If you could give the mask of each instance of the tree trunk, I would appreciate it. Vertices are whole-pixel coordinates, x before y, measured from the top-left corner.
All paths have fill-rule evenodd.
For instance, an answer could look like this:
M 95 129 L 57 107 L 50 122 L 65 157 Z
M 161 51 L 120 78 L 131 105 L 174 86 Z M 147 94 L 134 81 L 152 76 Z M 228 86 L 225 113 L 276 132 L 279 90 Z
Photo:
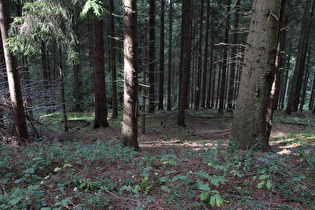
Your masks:
M 146 47 L 144 47 L 144 51 L 143 58 L 144 62 L 143 73 L 143 85 L 144 83 L 142 94 L 142 119 L 141 124 L 142 134 L 145 134 L 146 130 L 146 106 L 147 90 L 147 86 L 146 88 L 147 82 L 147 74 L 148 52 L 148 48 Z M 147 20 L 145 20 L 144 39 L 144 46 L 147 46 L 148 44 L 148 27 Z
M 173 11 L 172 4 L 172 0 L 170 0 L 169 3 L 169 44 L 168 51 L 169 49 L 168 56 L 168 87 L 167 92 L 168 90 L 167 101 L 167 111 L 171 111 L 171 107 L 172 107 L 171 103 L 172 89 L 172 55 L 173 57 L 172 45 L 173 41 L 172 43 L 173 37 L 172 38 L 173 23 L 173 19 L 172 21 L 173 16 L 172 15 Z
M 226 84 L 226 76 L 228 69 L 228 47 L 226 46 L 224 47 L 223 58 L 223 64 L 220 89 L 219 105 L 218 112 L 219 114 L 223 114 L 224 110 L 225 102 Z M 230 20 L 231 0 L 227 0 L 226 7 L 227 7 L 226 12 L 226 19 L 225 32 L 225 36 L 224 41 L 226 45 L 228 44 L 229 40 L 229 36 Z
M 10 52 L 6 43 L 8 38 L 9 22 L 10 18 L 9 1 L 7 0 L 0 0 L 0 28 L 1 34 L 4 53 L 7 72 L 7 76 L 10 94 L 11 100 L 11 106 L 12 104 L 15 125 L 15 129 L 18 137 L 22 139 L 22 141 L 28 138 L 28 133 L 23 103 L 20 79 L 16 57 Z
M 75 111 L 80 112 L 84 111 L 83 110 L 82 104 L 83 102 L 83 98 L 82 87 L 81 70 L 81 66 L 80 62 L 76 62 L 74 63 L 73 64 L 73 95 L 75 102 Z M 76 43 L 75 50 L 77 54 L 78 52 L 78 56 L 80 56 L 80 43 Z M 75 24 L 74 26 L 74 30 L 77 35 L 79 35 L 79 31 L 78 24 Z
M 299 110 L 301 114 L 302 113 L 304 104 L 305 104 L 306 93 L 308 84 L 308 82 L 310 74 L 310 66 L 311 50 L 313 48 L 309 47 L 307 55 L 306 68 L 306 70 L 303 82 L 301 97 L 300 102 L 300 106 Z
M 113 111 L 112 114 L 112 118 L 117 118 L 118 116 L 118 110 L 117 91 L 117 82 L 116 63 L 116 50 L 115 31 L 114 12 L 114 0 L 110 0 L 109 2 L 110 6 L 110 13 L 111 13 L 109 17 L 110 31 L 110 67 L 112 75 L 112 107 Z
M 61 89 L 61 95 L 62 109 L 63 117 L 64 127 L 64 131 L 66 131 L 66 133 L 69 129 L 68 125 L 68 121 L 66 105 L 65 87 L 64 82 L 64 72 L 62 62 L 62 51 L 60 46 L 59 45 L 58 54 L 58 65 L 60 77 Z
M 252 149 L 266 151 L 270 150 L 269 140 L 268 125 L 266 118 L 271 88 L 274 78 L 276 52 L 278 40 L 279 20 L 280 16 L 281 0 L 254 0 L 247 43 L 244 60 L 244 62 L 240 84 L 240 88 L 231 134 L 230 145 L 235 146 L 241 149 Z
M 302 22 L 302 28 L 301 30 L 299 43 L 298 54 L 295 67 L 294 73 L 292 79 L 289 95 L 287 108 L 286 109 L 286 113 L 289 115 L 293 112 L 297 111 L 300 100 L 300 96 L 301 92 L 303 76 L 304 76 L 305 66 L 305 62 L 308 44 L 309 43 L 309 39 L 311 24 L 311 18 L 313 13 L 315 1 L 311 0 L 307 0 L 304 11 L 304 16 Z
M 204 0 L 201 0 L 200 16 L 199 25 L 199 45 L 197 57 L 198 63 L 197 78 L 195 92 L 195 107 L 194 105 L 195 110 L 198 110 L 200 107 L 201 84 L 202 70 L 202 64 L 203 42 L 203 22 L 204 4 Z M 206 58 L 207 57 L 203 58 L 206 59 Z
M 238 59 L 237 58 L 238 40 L 239 27 L 240 5 L 241 0 L 237 0 L 236 3 L 235 7 L 234 22 L 234 30 L 232 46 L 231 51 L 231 63 L 229 79 L 229 89 L 227 103 L 227 111 L 232 112 L 234 107 L 234 103 L 235 95 L 234 96 L 235 90 L 235 77 L 237 62 Z
M 92 18 L 92 56 L 94 71 L 94 103 L 95 109 L 94 128 L 105 127 L 110 127 L 107 119 L 107 113 L 108 115 L 107 108 L 106 93 L 105 78 L 104 55 L 103 25 L 103 19 Z
M 155 109 L 155 14 L 156 16 L 155 11 L 156 6 L 155 4 L 155 0 L 150 0 L 149 19 L 149 71 L 148 73 L 150 86 L 149 89 L 149 110 L 147 110 L 151 113 L 154 113 Z
M 159 89 L 159 102 L 158 109 L 163 110 L 164 96 L 164 64 L 165 58 L 164 54 L 165 46 L 165 39 L 164 41 L 165 34 L 164 30 L 165 18 L 164 14 L 165 12 L 165 0 L 161 0 L 161 14 L 160 33 L 160 69 L 159 76 L 160 74 Z
M 180 126 L 185 126 L 185 111 L 187 103 L 187 98 L 188 86 L 189 76 L 188 78 L 190 68 L 190 64 L 191 32 L 190 34 L 191 28 L 191 7 L 192 1 L 190 0 L 185 0 L 184 2 L 183 0 L 182 15 L 182 31 L 186 33 L 182 33 L 182 37 L 181 62 L 182 60 L 181 67 L 181 78 L 180 89 L 179 106 L 177 124 Z
M 137 11 L 136 0 L 124 0 L 123 5 L 124 17 L 123 15 L 124 38 L 124 110 L 123 114 L 122 135 L 122 140 L 124 145 L 134 147 L 135 150 L 140 150 L 137 139 L 138 135 L 138 75 L 137 36 Z
M 207 1 L 206 24 L 205 43 L 204 56 L 203 65 L 203 69 L 202 86 L 201 108 L 206 108 L 206 102 L 207 96 L 206 98 L 207 88 L 207 82 L 208 64 L 209 58 L 208 60 L 209 46 L 209 40 L 210 22 L 210 1 Z M 208 84 L 210 83 L 209 81 Z M 209 79 L 210 81 L 210 78 Z

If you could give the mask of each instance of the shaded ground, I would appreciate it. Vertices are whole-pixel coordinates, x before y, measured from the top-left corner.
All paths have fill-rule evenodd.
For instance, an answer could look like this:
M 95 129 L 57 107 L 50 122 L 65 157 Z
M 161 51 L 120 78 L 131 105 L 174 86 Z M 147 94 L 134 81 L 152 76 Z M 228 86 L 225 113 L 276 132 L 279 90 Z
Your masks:
M 57 202 L 58 195 L 61 193 L 59 185 L 64 186 L 65 194 L 69 201 L 62 206 L 66 209 L 191 209 L 315 209 L 315 158 L 314 154 L 315 140 L 314 126 L 315 122 L 313 115 L 308 114 L 286 117 L 280 113 L 276 115 L 272 133 L 271 142 L 274 153 L 263 153 L 251 151 L 227 151 L 227 146 L 232 120 L 231 115 L 217 116 L 215 112 L 202 111 L 196 112 L 192 111 L 186 114 L 187 128 L 176 126 L 176 113 L 162 112 L 146 116 L 146 129 L 144 134 L 139 133 L 139 142 L 142 152 L 120 151 L 120 120 L 110 120 L 111 128 L 92 130 L 85 126 L 73 128 L 70 132 L 61 134 L 55 138 L 61 143 L 56 150 L 63 147 L 63 153 L 71 152 L 79 156 L 73 159 L 65 160 L 61 158 L 48 167 L 53 171 L 63 162 L 71 164 L 71 170 L 66 173 L 51 172 L 52 179 L 45 185 L 45 189 L 50 195 L 49 201 L 52 205 Z M 98 151 L 98 145 L 102 146 L 102 141 L 108 145 Z M 87 151 L 86 155 L 82 154 Z

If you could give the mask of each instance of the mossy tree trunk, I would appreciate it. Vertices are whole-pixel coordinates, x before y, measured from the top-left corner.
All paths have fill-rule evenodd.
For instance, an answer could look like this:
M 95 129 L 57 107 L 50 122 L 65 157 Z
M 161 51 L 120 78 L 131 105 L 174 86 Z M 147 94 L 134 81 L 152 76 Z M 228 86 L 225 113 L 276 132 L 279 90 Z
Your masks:
M 252 149 L 266 151 L 270 150 L 269 139 L 268 124 L 266 119 L 268 106 L 270 97 L 271 88 L 274 78 L 276 52 L 278 40 L 279 22 L 281 4 L 281 0 L 254 0 L 250 25 L 247 41 L 247 46 L 245 52 L 244 62 L 240 84 L 240 88 L 231 134 L 230 145 L 236 144 L 241 149 Z
M 137 11 L 136 0 L 124 0 L 123 5 L 123 9 L 124 13 L 123 17 L 124 37 L 124 109 L 123 113 L 122 136 L 122 140 L 124 145 L 134 147 L 135 150 L 140 150 L 137 139 L 138 135 L 138 91 L 139 87 L 138 82 L 138 65 L 137 46 L 138 48 L 137 39 Z

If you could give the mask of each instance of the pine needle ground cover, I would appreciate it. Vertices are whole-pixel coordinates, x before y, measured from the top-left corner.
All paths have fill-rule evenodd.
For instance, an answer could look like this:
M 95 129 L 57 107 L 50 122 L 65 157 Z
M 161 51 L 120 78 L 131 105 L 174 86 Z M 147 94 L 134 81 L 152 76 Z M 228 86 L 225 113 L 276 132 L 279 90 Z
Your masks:
M 315 134 L 314 130 L 315 118 L 310 115 L 301 115 L 286 117 L 280 113 L 276 114 L 271 143 L 274 152 L 268 153 L 249 151 L 240 151 L 235 148 L 227 148 L 228 139 L 232 118 L 228 115 L 222 117 L 208 111 L 188 112 L 187 128 L 176 127 L 176 113 L 161 112 L 147 117 L 146 134 L 140 134 L 139 141 L 142 151 L 137 153 L 131 149 L 121 146 L 120 137 L 119 120 L 111 120 L 111 128 L 93 130 L 84 124 L 80 130 L 76 125 L 69 133 L 61 133 L 42 138 L 26 147 L 14 147 L 2 144 L 0 154 L 0 209 L 140 209 L 315 209 Z M 91 119 L 87 117 L 87 122 Z

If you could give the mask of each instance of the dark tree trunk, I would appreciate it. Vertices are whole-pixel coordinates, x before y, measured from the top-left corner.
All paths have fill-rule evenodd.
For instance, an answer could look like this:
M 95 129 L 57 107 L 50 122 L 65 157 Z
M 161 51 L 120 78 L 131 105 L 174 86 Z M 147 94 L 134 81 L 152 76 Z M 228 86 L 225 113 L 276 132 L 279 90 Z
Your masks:
M 209 40 L 210 22 L 210 1 L 207 1 L 206 24 L 205 43 L 204 57 L 203 64 L 203 69 L 202 86 L 201 108 L 207 108 L 206 106 L 206 102 L 207 96 L 206 98 L 207 89 L 207 78 L 208 68 L 208 64 L 209 58 L 208 60 L 209 48 Z M 209 85 L 211 83 L 209 82 L 208 82 Z M 209 80 L 211 80 L 210 77 Z
M 300 96 L 301 92 L 303 76 L 304 76 L 305 66 L 305 62 L 307 50 L 307 46 L 309 42 L 309 38 L 311 25 L 311 18 L 313 14 L 314 7 L 315 1 L 311 0 L 307 0 L 304 11 L 304 16 L 302 22 L 302 27 L 300 35 L 300 39 L 299 43 L 298 54 L 295 67 L 294 73 L 292 78 L 288 101 L 288 104 L 286 109 L 286 113 L 289 115 L 293 112 L 297 111 L 300 100 Z
M 155 0 L 150 0 L 149 19 L 149 71 L 148 73 L 150 86 L 149 89 L 149 110 L 147 110 L 151 113 L 154 113 L 155 109 L 155 63 L 156 65 L 155 58 L 155 23 L 156 25 L 155 16 L 155 11 L 156 9 Z
M 231 53 L 231 62 L 229 80 L 229 89 L 227 103 L 227 111 L 232 112 L 234 107 L 234 102 L 235 94 L 234 96 L 235 90 L 235 75 L 237 63 L 237 51 L 238 47 L 237 45 L 239 42 L 238 43 L 239 24 L 240 8 L 240 4 L 241 0 L 237 0 L 236 3 L 235 7 L 234 22 L 234 31 L 232 44 Z
M 173 36 L 172 38 L 173 32 L 172 34 L 173 26 L 173 19 L 172 21 L 173 15 L 172 16 L 173 11 L 172 4 L 172 0 L 170 0 L 169 3 L 169 44 L 168 51 L 169 49 L 168 56 L 168 87 L 167 92 L 168 90 L 167 101 L 167 111 L 171 111 L 171 107 L 172 107 L 171 103 L 172 89 L 172 59 L 173 53 L 172 49 L 172 44 Z
M 164 41 L 165 34 L 164 30 L 165 18 L 164 14 L 165 12 L 165 0 L 161 0 L 161 14 L 160 33 L 160 69 L 159 76 L 160 74 L 159 89 L 159 102 L 158 109 L 163 110 L 164 98 L 164 64 L 165 58 L 164 54 L 165 46 L 165 39 Z
M 110 13 L 111 13 L 109 17 L 110 31 L 110 67 L 112 75 L 112 107 L 113 111 L 112 114 L 112 118 L 116 118 L 118 117 L 118 113 L 117 86 L 117 82 L 116 63 L 116 50 L 115 31 L 114 12 L 114 0 L 111 0 L 109 1 L 110 5 Z
M 21 88 L 20 79 L 16 57 L 10 52 L 6 44 L 8 37 L 9 23 L 10 19 L 9 0 L 0 0 L 0 28 L 2 41 L 5 60 L 7 73 L 7 76 L 9 88 L 11 100 L 11 106 L 12 104 L 15 125 L 15 129 L 18 137 L 23 141 L 28 138 L 28 133 L 25 115 Z
M 122 140 L 124 145 L 134 147 L 135 151 L 140 149 L 137 141 L 138 135 L 138 72 L 137 41 L 137 11 L 136 0 L 124 0 L 123 8 L 124 14 L 123 18 L 124 36 L 124 108 L 122 130 Z
M 219 114 L 223 114 L 224 110 L 225 101 L 226 85 L 226 76 L 228 68 L 228 49 L 226 46 L 223 53 L 223 64 L 221 80 L 220 87 L 219 105 L 218 112 Z M 227 44 L 228 44 L 229 40 L 229 36 L 230 20 L 231 0 L 227 0 L 226 7 L 227 7 L 226 12 L 226 17 L 225 34 L 224 43 Z
M 246 49 L 245 53 L 244 62 L 240 84 L 240 88 L 231 134 L 230 145 L 235 146 L 241 149 L 252 149 L 266 151 L 270 150 L 269 139 L 268 125 L 267 118 L 266 120 L 271 88 L 274 78 L 276 52 L 278 40 L 279 20 L 280 16 L 281 0 L 254 0 Z M 265 14 L 267 10 L 269 14 Z
M 201 0 L 200 16 L 199 25 L 199 44 L 197 57 L 198 63 L 197 76 L 195 92 L 195 110 L 198 110 L 200 107 L 201 82 L 202 72 L 202 64 L 203 42 L 203 22 L 204 4 L 204 0 Z M 206 59 L 206 58 L 207 57 L 203 58 Z
M 184 2 L 183 0 L 182 15 L 182 31 L 185 31 L 185 33 L 182 33 L 182 37 L 181 62 L 182 60 L 181 67 L 181 78 L 180 89 L 179 106 L 177 124 L 180 126 L 185 126 L 185 111 L 187 103 L 187 98 L 189 75 L 190 64 L 191 32 L 190 34 L 191 24 L 191 7 L 192 1 L 190 0 L 185 0 Z
M 314 100 L 315 96 L 314 98 L 315 90 L 315 74 L 314 74 L 312 82 L 311 92 L 310 96 L 309 105 L 309 110 L 312 110 L 314 106 Z
M 285 6 L 286 0 L 282 0 L 280 13 L 279 26 L 279 34 L 277 48 L 275 62 L 275 74 L 274 79 L 271 90 L 266 119 L 267 123 L 267 133 L 269 137 L 270 135 L 272 126 L 273 114 L 276 107 L 277 109 L 277 102 L 278 104 L 277 96 L 279 93 L 279 87 L 281 83 L 280 78 L 280 71 L 282 67 L 283 69 L 283 59 L 284 61 L 283 53 L 285 46 L 284 47 L 285 41 L 285 32 L 284 30 L 280 30 L 285 24 L 284 11 L 285 13 Z
M 104 47 L 103 32 L 103 20 L 94 18 L 92 20 L 92 56 L 94 71 L 94 100 L 95 109 L 94 128 L 105 127 L 109 127 L 109 124 L 107 118 L 108 111 L 107 110 L 106 90 L 105 81 Z

